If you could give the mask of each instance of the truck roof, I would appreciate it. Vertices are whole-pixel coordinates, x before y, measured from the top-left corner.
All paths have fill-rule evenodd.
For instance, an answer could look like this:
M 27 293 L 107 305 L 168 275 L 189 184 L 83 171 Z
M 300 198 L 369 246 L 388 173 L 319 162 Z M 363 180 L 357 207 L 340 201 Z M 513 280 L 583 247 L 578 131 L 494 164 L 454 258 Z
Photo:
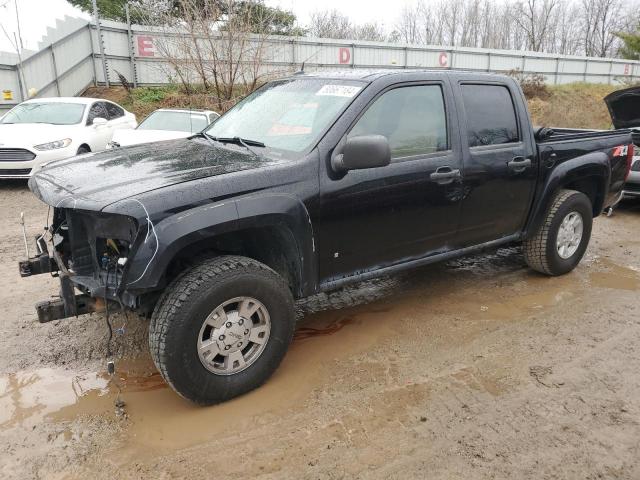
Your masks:
M 450 73 L 454 73 L 461 76 L 467 76 L 475 78 L 482 77 L 489 77 L 493 78 L 500 77 L 505 77 L 505 75 L 487 72 L 471 72 L 463 70 L 449 69 L 406 69 L 402 68 L 388 69 L 366 69 L 354 68 L 352 69 L 342 69 L 331 71 L 315 71 L 307 72 L 303 71 L 297 72 L 292 76 L 299 77 L 303 77 L 333 79 L 361 80 L 370 82 L 382 77 L 386 76 L 410 74 L 435 74 L 440 75 Z

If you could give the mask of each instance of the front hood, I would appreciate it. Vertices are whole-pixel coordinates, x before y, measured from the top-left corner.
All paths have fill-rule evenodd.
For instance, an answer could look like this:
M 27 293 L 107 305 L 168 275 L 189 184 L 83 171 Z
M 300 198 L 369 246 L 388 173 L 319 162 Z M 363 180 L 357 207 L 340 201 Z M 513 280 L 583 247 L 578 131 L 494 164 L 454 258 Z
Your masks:
M 613 124 L 616 129 L 625 129 L 640 128 L 640 87 L 633 87 L 616 91 L 608 95 L 604 100 L 609 110 Z
M 251 152 L 232 146 L 223 146 L 209 143 L 203 139 L 181 139 L 114 149 L 99 153 L 92 153 L 50 163 L 33 175 L 29 182 L 30 189 L 48 205 L 93 210 L 101 210 L 111 203 L 156 189 L 205 177 L 211 177 L 249 169 L 253 169 L 279 162 L 265 157 L 259 158 Z
M 190 137 L 192 133 L 181 131 L 153 130 L 128 129 L 126 130 L 118 130 L 114 133 L 113 140 L 121 146 L 125 146 L 158 141 L 176 139 Z
M 29 124 L 25 123 L 17 124 L 0 124 L 0 148 L 14 148 L 16 147 L 32 149 L 34 145 L 60 140 L 64 138 L 72 137 L 72 133 L 79 127 L 75 125 Z

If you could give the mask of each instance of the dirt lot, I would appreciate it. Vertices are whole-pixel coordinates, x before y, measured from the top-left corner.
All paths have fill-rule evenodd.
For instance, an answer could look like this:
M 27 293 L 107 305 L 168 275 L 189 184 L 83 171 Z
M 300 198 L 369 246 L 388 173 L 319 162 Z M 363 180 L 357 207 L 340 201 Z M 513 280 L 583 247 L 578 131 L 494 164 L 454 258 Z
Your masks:
M 251 478 L 342 479 L 359 478 L 640 479 L 640 205 L 627 205 L 609 218 L 598 218 L 588 254 L 576 271 L 562 278 L 546 278 L 525 269 L 520 250 L 512 248 L 369 282 L 328 295 L 320 295 L 299 304 L 300 326 L 293 345 L 278 373 L 262 388 L 232 402 L 209 408 L 197 408 L 180 399 L 163 384 L 146 353 L 146 321 L 130 318 L 116 341 L 119 359 L 117 381 L 109 383 L 105 373 L 106 326 L 100 314 L 39 326 L 32 304 L 56 293 L 56 281 L 46 276 L 20 280 L 15 263 L 24 255 L 17 216 L 24 209 L 31 235 L 44 225 L 47 212 L 20 182 L 0 186 L 0 216 L 5 222 L 0 235 L 1 315 L 0 320 L 0 478 L 105 478 Z M 116 415 L 114 404 L 120 387 L 125 405 Z M 127 319 L 114 319 L 119 328 Z

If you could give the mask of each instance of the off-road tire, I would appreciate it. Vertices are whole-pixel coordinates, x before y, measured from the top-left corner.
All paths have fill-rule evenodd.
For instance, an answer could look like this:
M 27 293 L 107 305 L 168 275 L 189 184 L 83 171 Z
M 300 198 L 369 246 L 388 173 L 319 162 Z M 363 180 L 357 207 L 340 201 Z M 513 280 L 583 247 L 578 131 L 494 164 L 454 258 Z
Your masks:
M 525 259 L 530 268 L 547 275 L 556 276 L 568 273 L 576 267 L 584 255 L 590 239 L 592 227 L 592 206 L 588 196 L 578 191 L 562 189 L 557 192 L 548 210 L 544 220 L 534 235 L 524 241 L 523 247 Z M 582 238 L 576 251 L 569 258 L 563 259 L 558 253 L 556 244 L 558 232 L 563 219 L 571 212 L 577 212 L 582 216 L 583 226 Z
M 225 401 L 250 391 L 262 385 L 278 367 L 288 348 L 294 332 L 295 320 L 293 297 L 284 279 L 274 271 L 265 265 L 249 258 L 236 256 L 224 256 L 208 259 L 183 273 L 168 286 L 159 300 L 151 317 L 149 340 L 151 355 L 157 368 L 166 382 L 178 393 L 185 398 L 201 405 L 209 405 Z M 228 300 L 239 296 L 249 296 L 261 302 L 269 312 L 271 327 L 270 335 L 260 356 L 246 369 L 230 375 L 217 375 L 211 372 L 202 364 L 197 351 L 197 340 L 202 325 L 207 316 L 219 305 Z

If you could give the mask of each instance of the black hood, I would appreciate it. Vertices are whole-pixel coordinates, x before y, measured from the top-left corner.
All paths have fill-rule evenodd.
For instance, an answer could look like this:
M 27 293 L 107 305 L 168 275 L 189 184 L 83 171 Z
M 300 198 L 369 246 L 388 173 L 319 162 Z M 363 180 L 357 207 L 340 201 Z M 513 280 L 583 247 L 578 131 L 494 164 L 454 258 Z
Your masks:
M 41 200 L 50 205 L 95 210 L 100 210 L 114 202 L 159 188 L 206 177 L 211 177 L 239 171 L 258 168 L 280 162 L 266 157 L 261 158 L 242 147 L 228 146 L 209 142 L 203 138 L 192 138 L 166 141 L 113 149 L 101 153 L 82 155 L 66 160 L 53 162 L 34 174 L 29 183 L 30 188 Z
M 640 87 L 633 87 L 616 91 L 608 95 L 604 100 L 609 110 L 613 124 L 616 129 L 625 129 L 640 128 Z

